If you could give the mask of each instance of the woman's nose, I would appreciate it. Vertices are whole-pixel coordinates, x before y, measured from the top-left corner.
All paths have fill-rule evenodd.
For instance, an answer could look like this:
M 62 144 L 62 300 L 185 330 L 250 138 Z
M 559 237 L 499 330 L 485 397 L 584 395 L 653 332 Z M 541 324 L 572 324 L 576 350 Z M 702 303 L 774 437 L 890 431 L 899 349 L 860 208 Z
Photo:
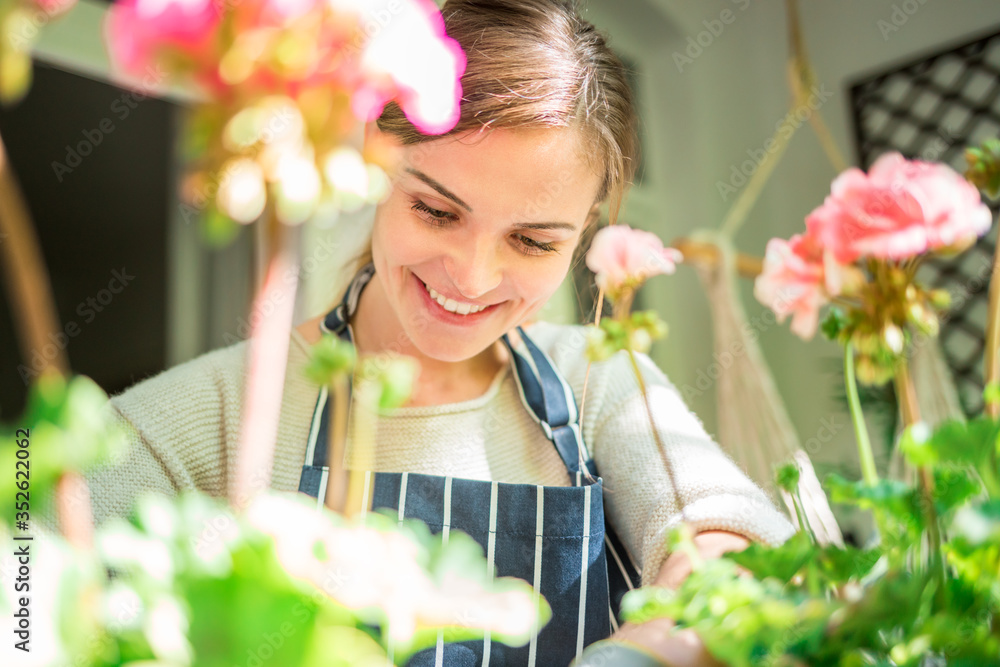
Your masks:
M 502 277 L 498 261 L 495 240 L 485 239 L 474 239 L 455 247 L 453 252 L 446 258 L 445 268 L 451 282 L 461 295 L 470 301 L 478 299 L 499 286 Z

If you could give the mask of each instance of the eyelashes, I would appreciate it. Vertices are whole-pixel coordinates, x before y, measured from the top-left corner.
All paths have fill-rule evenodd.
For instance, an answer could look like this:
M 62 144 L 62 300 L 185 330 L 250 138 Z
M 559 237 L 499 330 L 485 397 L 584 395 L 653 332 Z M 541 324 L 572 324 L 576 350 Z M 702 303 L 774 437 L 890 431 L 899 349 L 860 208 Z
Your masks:
M 456 214 L 431 208 L 419 200 L 414 200 L 410 208 L 417 213 L 430 224 L 439 227 L 443 227 L 459 218 Z M 515 234 L 516 247 L 523 255 L 541 255 L 557 251 L 555 245 L 538 241 L 522 234 Z
M 424 214 L 438 221 L 449 221 L 458 218 L 455 214 L 431 208 L 419 200 L 415 200 L 411 208 L 413 210 Z

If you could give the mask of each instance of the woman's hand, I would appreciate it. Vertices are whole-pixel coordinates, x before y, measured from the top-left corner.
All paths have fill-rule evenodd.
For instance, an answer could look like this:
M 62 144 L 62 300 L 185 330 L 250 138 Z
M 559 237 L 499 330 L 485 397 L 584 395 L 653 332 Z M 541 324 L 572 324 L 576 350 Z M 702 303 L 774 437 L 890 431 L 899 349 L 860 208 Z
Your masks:
M 713 658 L 695 632 L 689 629 L 673 633 L 674 621 L 661 617 L 642 624 L 623 624 L 609 641 L 620 641 L 644 650 L 660 659 L 663 663 L 672 667 L 722 667 L 720 663 Z M 751 542 L 742 536 L 725 531 L 705 531 L 692 538 L 701 557 L 706 560 L 716 558 L 727 552 L 744 550 Z M 692 570 L 692 564 L 687 554 L 675 552 L 666 559 L 652 585 L 673 589 L 679 586 Z

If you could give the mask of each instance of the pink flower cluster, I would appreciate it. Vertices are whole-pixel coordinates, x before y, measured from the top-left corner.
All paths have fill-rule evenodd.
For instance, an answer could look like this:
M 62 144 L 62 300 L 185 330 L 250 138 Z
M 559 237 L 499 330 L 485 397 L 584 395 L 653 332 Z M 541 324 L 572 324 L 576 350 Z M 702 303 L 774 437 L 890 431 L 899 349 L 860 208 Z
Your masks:
M 630 287 L 634 288 L 650 277 L 662 274 L 674 274 L 677 264 L 682 258 L 681 252 L 673 248 L 664 248 L 662 241 L 655 234 L 631 228 L 621 223 L 602 228 L 595 236 L 586 258 L 587 265 L 596 275 L 596 284 L 613 298 L 619 290 Z
M 172 75 L 188 77 L 214 98 L 244 100 L 279 94 L 297 100 L 304 91 L 314 89 L 348 94 L 354 115 L 366 122 L 379 114 L 387 101 L 397 99 L 410 120 L 429 135 L 446 131 L 457 123 L 461 91 L 459 81 L 465 67 L 465 56 L 456 42 L 445 35 L 443 19 L 431 0 L 121 0 L 112 7 L 105 30 L 111 56 L 125 72 L 141 75 L 156 64 Z
M 755 297 L 776 312 L 780 321 L 793 315 L 792 330 L 799 336 L 808 339 L 815 333 L 820 308 L 832 298 L 855 289 L 863 279 L 852 263 L 868 258 L 885 261 L 898 261 L 936 250 L 967 247 L 989 229 L 992 217 L 977 189 L 946 165 L 907 160 L 897 153 L 889 153 L 878 159 L 867 174 L 856 168 L 848 169 L 833 182 L 830 195 L 806 219 L 806 233 L 787 240 L 773 239 L 768 243 L 763 270 L 755 285 Z

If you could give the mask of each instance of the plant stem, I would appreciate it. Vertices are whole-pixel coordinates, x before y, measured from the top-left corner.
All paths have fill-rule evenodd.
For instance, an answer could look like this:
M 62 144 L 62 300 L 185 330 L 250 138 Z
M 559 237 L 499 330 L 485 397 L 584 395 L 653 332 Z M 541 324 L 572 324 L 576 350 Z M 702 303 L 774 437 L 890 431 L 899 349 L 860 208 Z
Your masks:
M 69 368 L 64 349 L 57 345 L 48 345 L 55 351 L 51 358 L 39 352 L 49 343 L 49 336 L 60 330 L 49 278 L 25 201 L 16 182 L 4 144 L 0 137 L 0 252 L 3 256 L 2 264 L 14 322 L 18 328 L 22 357 L 27 365 L 33 365 L 33 356 L 38 357 L 43 365 L 39 372 L 56 371 L 65 376 Z
M 71 545 L 82 550 L 90 550 L 93 546 L 93 537 L 94 531 L 89 490 L 85 477 L 76 471 L 70 470 L 62 474 L 57 482 L 55 497 L 57 509 L 57 519 L 60 532 Z
M 347 504 L 348 478 L 345 460 L 350 395 L 347 376 L 339 373 L 331 383 L 328 409 L 330 417 L 329 422 L 327 447 L 328 457 L 328 480 L 324 502 L 325 506 L 334 511 L 344 513 Z
M 986 386 L 995 385 L 1000 381 L 1000 283 L 996 278 L 1000 275 L 1000 243 L 997 243 L 990 283 L 984 361 L 984 374 Z M 986 415 L 992 419 L 1000 418 L 1000 401 L 988 399 L 984 408 Z
M 797 518 L 800 525 L 800 530 L 805 531 L 814 545 L 818 543 L 815 533 L 807 520 L 801 495 L 799 485 L 796 485 L 794 492 L 790 494 Z
M 858 447 L 859 461 L 864 482 L 870 486 L 878 484 L 878 477 L 869 437 L 860 403 L 855 374 L 855 368 L 853 346 L 848 342 L 845 346 L 844 368 L 845 378 L 845 386 L 849 407 Z
M 348 418 L 350 421 L 353 438 L 352 447 L 352 468 L 348 470 L 345 463 L 344 477 L 347 481 L 346 498 L 342 513 L 349 518 L 359 514 L 363 515 L 371 511 L 372 497 L 365 501 L 364 496 L 364 485 L 365 471 L 372 471 L 376 468 L 375 456 L 379 415 L 379 397 L 381 390 L 378 382 L 371 377 L 371 367 L 359 360 L 353 378 L 353 395 L 350 415 L 345 411 L 341 418 L 345 422 L 343 427 L 346 438 Z
M 267 271 L 264 283 L 254 298 L 251 313 L 266 313 L 271 309 L 270 315 L 250 319 L 258 321 L 252 330 L 249 343 L 248 378 L 244 401 L 236 462 L 236 471 L 227 489 L 230 502 L 236 509 L 244 509 L 256 494 L 270 486 L 274 452 L 283 393 L 299 265 L 299 228 L 281 224 L 269 203 L 259 224 L 266 224 L 266 240 Z
M 61 329 L 52 294 L 51 283 L 27 206 L 15 176 L 3 140 L 0 136 L 0 253 L 6 287 L 14 324 L 18 331 L 18 339 L 24 364 L 41 375 L 56 374 L 66 377 L 70 371 L 65 349 L 59 345 L 49 345 L 50 337 Z M 86 479 L 74 469 L 62 473 L 56 485 L 55 494 L 59 529 L 68 542 L 81 549 L 91 548 L 93 540 L 93 518 Z M 54 355 L 39 354 L 47 346 L 54 350 Z M 36 360 L 41 360 L 41 368 L 34 367 Z
M 938 605 L 944 604 L 946 574 L 942 551 L 942 537 L 934 501 L 934 481 L 930 466 L 917 466 L 918 487 L 925 513 L 925 519 L 928 527 L 929 547 L 929 567 L 938 584 L 935 600 Z M 905 358 L 899 363 L 895 377 L 896 387 L 905 428 L 910 428 L 921 421 L 920 412 L 915 390 L 906 359 Z

